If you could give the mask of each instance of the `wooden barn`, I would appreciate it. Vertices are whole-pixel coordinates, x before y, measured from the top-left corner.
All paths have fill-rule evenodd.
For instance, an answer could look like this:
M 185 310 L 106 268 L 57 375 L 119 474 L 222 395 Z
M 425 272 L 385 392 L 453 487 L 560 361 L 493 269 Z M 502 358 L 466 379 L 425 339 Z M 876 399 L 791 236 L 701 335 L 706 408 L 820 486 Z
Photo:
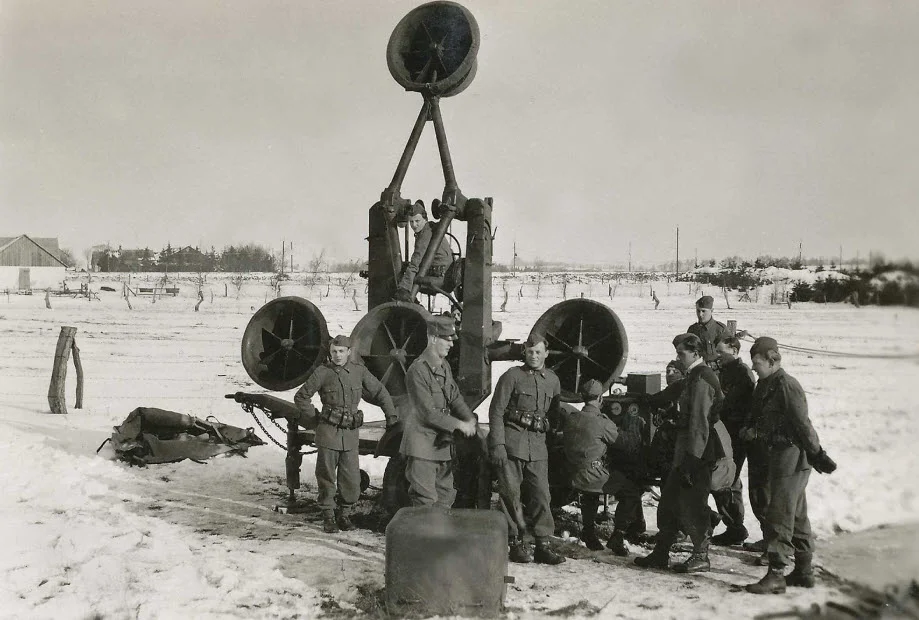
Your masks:
M 32 238 L 26 235 L 15 237 L 0 237 L 0 290 L 30 291 L 34 289 L 59 288 L 65 277 L 66 267 L 59 257 L 58 238 Z

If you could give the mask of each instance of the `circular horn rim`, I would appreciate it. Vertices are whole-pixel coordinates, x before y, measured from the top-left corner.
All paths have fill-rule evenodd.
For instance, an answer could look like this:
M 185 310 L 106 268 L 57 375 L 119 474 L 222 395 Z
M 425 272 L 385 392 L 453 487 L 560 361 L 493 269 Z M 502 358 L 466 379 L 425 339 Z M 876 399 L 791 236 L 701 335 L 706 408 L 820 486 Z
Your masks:
M 421 5 L 412 10 L 401 19 L 393 30 L 387 45 L 386 55 L 388 68 L 395 81 L 407 90 L 427 93 L 440 96 L 451 96 L 463 91 L 475 75 L 474 67 L 480 43 L 479 29 L 475 19 L 470 11 L 458 3 L 442 0 L 438 0 Z M 433 14 L 439 10 L 457 12 L 463 17 L 468 28 L 469 47 L 461 61 L 449 75 L 434 82 L 424 82 L 412 77 L 404 57 L 412 40 L 412 36 L 424 18 Z
M 356 325 L 351 334 L 352 349 L 351 359 L 366 366 L 375 377 L 381 381 L 394 399 L 406 395 L 405 382 L 405 373 L 410 365 L 408 358 L 416 359 L 427 345 L 427 323 L 432 317 L 423 307 L 413 303 L 399 302 L 388 302 L 372 308 Z M 403 325 L 400 332 L 397 320 L 388 322 L 395 314 L 404 315 L 414 314 L 420 324 L 411 325 L 411 332 L 406 332 Z M 408 354 L 398 365 L 399 354 L 394 352 L 401 350 Z M 401 384 L 392 381 L 398 381 L 397 376 L 402 378 Z M 412 353 L 408 352 L 407 345 L 411 345 Z M 383 369 L 388 358 L 390 364 Z M 419 327 L 425 329 L 422 336 Z M 402 372 L 394 372 L 398 367 Z
M 288 296 L 275 299 L 262 306 L 250 319 L 244 331 L 241 346 L 242 363 L 249 377 L 258 385 L 272 391 L 283 391 L 302 385 L 323 361 L 329 346 L 329 336 L 325 318 L 314 304 L 302 297 Z M 269 368 L 263 361 L 269 357 L 284 359 L 286 365 L 291 359 L 296 364 L 291 375 L 286 377 L 276 375 L 277 370 Z M 290 312 L 290 322 L 286 334 L 275 333 L 284 329 L 279 322 L 286 312 Z M 266 353 L 266 337 L 278 340 L 278 347 L 270 353 Z M 307 347 L 296 347 L 296 341 L 312 335 Z M 282 344 L 285 338 L 292 341 L 288 346 Z M 302 354 L 308 349 L 312 356 Z M 304 329 L 311 331 L 304 334 Z
M 578 298 L 564 301 L 554 305 L 544 312 L 531 329 L 530 336 L 539 335 L 546 338 L 550 352 L 545 364 L 549 368 L 555 370 L 571 360 L 584 359 L 579 384 L 588 379 L 597 379 L 602 383 L 604 391 L 619 377 L 626 363 L 628 352 L 627 336 L 622 322 L 613 310 L 604 304 L 593 300 Z M 565 373 L 558 373 L 562 386 L 561 401 L 566 402 L 584 402 L 575 385 L 566 385 Z M 619 346 L 611 353 L 604 351 L 601 364 L 590 353 L 591 348 L 608 342 L 611 335 L 615 337 L 613 344 Z M 590 316 L 593 330 L 605 335 L 591 335 L 589 340 L 583 337 L 584 316 Z M 582 338 L 579 343 L 569 321 L 580 314 Z M 577 344 L 582 344 L 585 350 L 580 353 L 574 353 Z M 615 359 L 617 348 L 621 348 L 621 354 Z

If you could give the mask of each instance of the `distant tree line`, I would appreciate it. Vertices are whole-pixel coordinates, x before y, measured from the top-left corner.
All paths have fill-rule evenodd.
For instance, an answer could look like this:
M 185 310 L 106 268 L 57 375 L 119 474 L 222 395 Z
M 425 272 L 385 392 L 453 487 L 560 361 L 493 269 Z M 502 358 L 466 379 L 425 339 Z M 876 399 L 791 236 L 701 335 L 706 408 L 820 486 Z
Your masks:
M 140 249 L 129 249 L 104 247 L 93 251 L 90 265 L 93 270 L 103 272 L 213 272 L 217 271 L 232 272 L 274 272 L 278 266 L 277 258 L 263 247 L 255 244 L 249 244 L 238 246 L 228 246 L 218 253 L 213 246 L 208 252 L 192 246 L 174 248 L 169 244 L 160 251 L 154 252 L 148 248 Z
M 897 305 L 919 306 L 919 267 L 910 261 L 888 262 L 878 254 L 865 269 L 858 265 L 853 268 L 838 267 L 833 261 L 828 268 L 820 264 L 815 270 L 816 274 L 829 269 L 845 276 L 841 278 L 829 276 L 811 282 L 796 282 L 792 288 L 791 301 L 837 302 L 852 300 L 862 304 Z M 718 272 L 688 272 L 681 275 L 680 280 L 694 281 L 730 289 L 747 289 L 767 284 L 760 270 L 770 267 L 797 270 L 805 268 L 800 260 L 781 257 L 762 256 L 753 261 L 734 256 L 721 259 Z M 901 271 L 905 277 L 885 280 L 882 275 Z M 707 266 L 716 267 L 714 259 Z

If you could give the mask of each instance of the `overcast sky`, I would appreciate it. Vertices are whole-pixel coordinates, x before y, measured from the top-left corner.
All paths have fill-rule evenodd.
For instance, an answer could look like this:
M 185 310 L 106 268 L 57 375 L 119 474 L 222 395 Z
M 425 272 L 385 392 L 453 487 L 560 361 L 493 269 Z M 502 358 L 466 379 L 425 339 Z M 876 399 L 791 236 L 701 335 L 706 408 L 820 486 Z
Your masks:
M 919 2 L 757 2 L 468 0 L 482 35 L 477 76 L 466 91 L 441 103 L 459 185 L 466 196 L 494 196 L 495 260 L 509 263 L 514 239 L 521 257 L 588 262 L 625 262 L 630 241 L 634 262 L 672 260 L 679 225 L 681 256 L 797 255 L 799 241 L 810 256 L 884 252 L 888 258 L 918 257 L 919 148 Z M 279 249 L 281 238 L 294 242 L 295 260 L 304 264 L 322 249 L 339 260 L 366 256 L 366 212 L 388 184 L 421 104 L 420 94 L 404 92 L 386 70 L 385 49 L 392 28 L 418 1 L 132 0 L 3 0 L 0 14 L 0 235 L 56 236 L 77 254 L 97 242 L 158 250 L 166 244 L 216 246 L 252 241 Z M 431 201 L 444 187 L 432 128 L 429 124 L 403 186 L 403 196 Z

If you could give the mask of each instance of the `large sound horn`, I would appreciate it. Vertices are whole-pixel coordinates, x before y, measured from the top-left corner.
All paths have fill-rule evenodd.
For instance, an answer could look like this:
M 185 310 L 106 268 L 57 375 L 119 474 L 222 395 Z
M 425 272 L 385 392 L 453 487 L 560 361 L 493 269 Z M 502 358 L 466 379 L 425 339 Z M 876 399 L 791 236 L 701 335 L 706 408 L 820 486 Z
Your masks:
M 427 344 L 427 323 L 431 315 L 419 305 L 413 303 L 389 302 L 375 307 L 357 323 L 351 334 L 352 348 L 352 358 L 363 363 L 384 385 L 394 399 L 406 394 L 405 378 L 408 367 L 424 350 Z
M 464 7 L 454 2 L 444 1 L 435 1 L 419 6 L 411 11 L 397 24 L 390 37 L 386 52 L 388 67 L 394 79 L 407 90 L 447 97 L 457 94 L 466 88 L 475 75 L 476 57 L 480 42 L 478 26 L 472 14 Z
M 586 299 L 571 299 L 552 306 L 536 321 L 530 335 L 541 335 L 547 339 L 549 351 L 546 365 L 560 377 L 563 402 L 582 402 L 578 389 L 586 380 L 595 379 L 601 382 L 605 390 L 618 378 L 625 365 L 628 351 L 626 332 L 620 320 L 613 310 L 601 303 Z
M 317 307 L 306 299 L 290 296 L 275 299 L 262 306 L 251 318 L 244 332 L 241 351 L 243 365 L 250 377 L 260 386 L 273 391 L 284 391 L 304 383 L 316 367 L 325 360 L 329 345 L 329 336 L 325 319 Z

